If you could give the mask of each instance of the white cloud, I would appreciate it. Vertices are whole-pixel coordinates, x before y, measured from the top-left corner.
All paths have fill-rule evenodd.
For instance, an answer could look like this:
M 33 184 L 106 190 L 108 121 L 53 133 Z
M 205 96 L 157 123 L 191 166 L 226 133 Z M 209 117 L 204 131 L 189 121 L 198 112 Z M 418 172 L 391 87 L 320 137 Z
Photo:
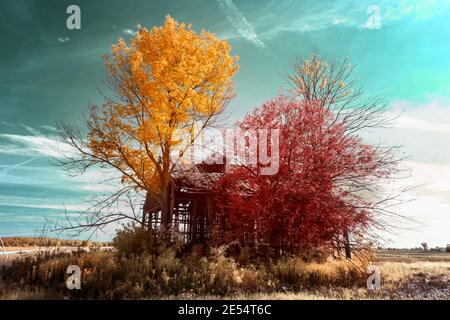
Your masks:
M 11 123 L 5 121 L 1 121 L 0 123 L 5 126 L 10 127 L 15 127 L 15 125 Z
M 80 187 L 80 189 L 95 192 L 112 192 L 120 190 L 123 186 L 120 182 L 120 174 L 113 170 L 102 169 L 96 168 L 95 169 L 91 168 L 86 171 L 83 175 L 79 175 L 71 178 L 72 181 L 76 182 Z
M 16 169 L 26 165 L 30 163 L 38 157 L 34 157 L 32 158 L 27 160 L 13 165 L 8 166 L 4 166 L 2 170 L 0 170 L 0 178 L 2 178 L 4 177 L 11 172 Z
M 52 126 L 47 125 L 43 125 L 39 127 L 41 128 L 48 131 L 55 132 L 55 133 L 58 132 L 57 128 L 56 128 Z
M 384 15 L 384 19 L 391 21 L 396 21 L 403 20 L 407 18 L 411 18 L 415 20 L 422 20 L 437 16 L 449 11 L 450 7 L 450 0 L 416 0 L 400 1 L 393 6 L 390 0 L 384 2 L 386 9 Z
M 438 198 L 424 195 L 420 196 L 413 201 L 407 202 L 396 208 L 397 213 L 413 218 L 418 222 L 404 222 L 399 226 L 404 229 L 399 229 L 394 233 L 381 233 L 388 245 L 401 248 L 420 247 L 421 242 L 427 242 L 430 247 L 442 247 L 450 242 L 450 221 L 449 204 Z
M 338 26 L 353 27 L 359 27 L 368 20 L 365 11 L 367 6 L 357 3 L 345 1 L 329 3 L 322 1 L 311 1 L 303 2 L 287 0 L 271 4 L 262 5 L 258 13 L 259 19 L 255 20 L 255 25 L 261 30 L 260 35 L 261 39 L 268 40 L 277 37 L 286 32 L 300 33 L 318 31 Z
M 399 110 L 406 107 L 407 109 L 402 116 L 396 119 L 392 125 L 396 128 L 409 129 L 421 131 L 425 131 L 439 133 L 450 133 L 450 101 L 437 98 L 433 101 L 422 104 L 415 103 L 407 100 L 401 101 L 396 101 L 392 103 L 393 110 Z
M 113 192 L 118 190 L 118 187 L 116 186 L 98 183 L 99 184 L 93 184 L 81 186 L 80 188 L 83 190 L 95 192 Z
M 127 35 L 134 36 L 136 35 L 136 31 L 129 29 L 125 29 L 124 31 L 123 29 L 123 34 Z
M 424 131 L 429 131 L 446 133 L 450 133 L 450 123 L 443 123 L 427 121 L 422 120 L 406 116 L 404 116 L 394 121 L 394 125 L 399 128 L 403 128 L 414 129 Z
M 52 204 L 35 204 L 29 203 L 31 204 L 23 203 L 16 203 L 12 202 L 10 203 L 2 203 L 3 206 L 19 206 L 25 208 L 45 209 L 58 210 L 64 211 L 67 210 L 68 212 L 88 210 L 90 208 L 90 204 L 62 204 L 58 205 Z M 72 215 L 77 215 L 76 213 L 74 214 L 72 212 Z
M 280 0 L 275 2 L 259 2 L 252 13 L 253 18 L 250 30 L 258 30 L 257 40 L 263 43 L 281 35 L 286 32 L 303 33 L 323 30 L 338 27 L 343 27 L 368 30 L 382 28 L 396 22 L 408 20 L 423 20 L 450 12 L 450 0 L 434 1 L 415 0 L 394 2 L 390 0 L 380 0 L 376 2 L 369 0 L 354 0 L 328 1 L 306 0 L 302 1 L 292 0 Z M 239 25 L 236 21 L 243 15 L 238 11 L 234 16 L 233 25 Z M 377 12 L 373 11 L 374 5 L 379 9 L 379 20 Z M 232 1 L 226 0 L 217 0 L 221 3 L 227 3 Z M 231 14 L 232 10 L 226 10 Z M 245 38 L 245 34 L 240 35 Z
M 259 48 L 264 49 L 267 53 L 269 51 L 266 45 L 259 37 L 255 31 L 254 27 L 246 18 L 233 2 L 232 0 L 218 0 L 220 6 L 222 10 L 225 14 L 229 22 L 237 31 L 240 35 L 252 43 Z
M 402 164 L 408 169 L 406 177 L 390 184 L 386 189 L 397 190 L 405 186 L 417 186 L 405 194 L 405 200 L 410 200 L 395 207 L 395 212 L 419 221 L 421 223 L 412 223 L 402 222 L 400 226 L 408 230 L 398 230 L 396 234 L 384 234 L 386 239 L 390 239 L 393 246 L 402 247 L 419 246 L 421 242 L 427 242 L 432 246 L 443 246 L 450 241 L 450 119 L 450 106 L 447 100 L 441 99 L 436 99 L 433 101 L 421 104 L 409 101 L 397 101 L 392 103 L 392 114 L 398 114 L 400 110 L 404 110 L 403 114 L 393 122 L 392 128 L 375 130 L 364 137 L 367 141 L 374 144 L 380 141 L 384 144 L 402 144 L 404 154 L 410 158 Z
M 22 128 L 23 127 L 29 132 L 33 135 L 40 135 L 40 132 L 37 130 L 31 127 L 24 124 L 21 124 Z
M 409 156 L 411 160 L 429 164 L 450 163 L 450 125 L 450 104 L 448 100 L 439 98 L 433 98 L 435 100 L 419 104 L 419 103 L 406 100 L 396 101 L 391 104 L 391 115 L 401 115 L 392 123 L 392 127 L 387 129 L 377 129 L 364 136 L 368 141 L 375 144 L 380 141 L 389 144 L 398 144 L 403 145 L 402 151 Z
M 75 156 L 78 153 L 70 146 L 57 140 L 53 137 L 9 134 L 0 134 L 0 154 L 26 156 L 34 157 L 33 158 L 14 165 L 0 166 L 0 178 L 8 175 L 14 170 L 25 166 L 35 159 L 42 156 L 47 157 L 60 158 L 64 156 L 71 155 Z M 87 170 L 84 174 L 69 178 L 72 182 L 76 183 L 79 189 L 94 192 L 106 192 L 117 191 L 121 186 L 119 176 L 116 172 L 104 169 L 95 168 Z M 37 133 L 33 128 L 22 125 L 32 132 Z M 14 177 L 13 181 L 17 181 L 23 177 Z M 29 183 L 29 181 L 21 179 L 22 183 Z M 54 130 L 53 126 L 47 129 Z M 67 179 L 64 175 L 63 179 Z M 37 169 L 42 171 L 42 168 Z
M 59 37 L 58 40 L 59 42 L 64 43 L 68 42 L 71 40 L 67 37 Z
M 390 190 L 398 190 L 403 186 L 416 186 L 407 192 L 407 196 L 416 199 L 423 197 L 431 197 L 448 204 L 448 208 L 449 220 L 450 218 L 450 163 L 427 163 L 416 161 L 405 160 L 402 165 L 406 170 L 402 178 L 390 183 L 386 188 Z
M 450 164 L 430 164 L 413 161 L 407 161 L 403 164 L 409 169 L 410 177 L 392 182 L 384 187 L 386 191 L 397 191 L 406 186 L 416 186 L 402 195 L 399 203 L 389 209 L 399 216 L 385 217 L 383 220 L 391 225 L 389 232 L 383 231 L 377 232 L 382 238 L 385 245 L 401 248 L 419 247 L 421 242 L 426 242 L 433 247 L 437 246 L 442 247 L 450 242 Z M 401 215 L 405 218 L 396 218 Z
M 61 157 L 65 154 L 71 154 L 75 151 L 70 146 L 57 140 L 42 136 L 17 135 L 15 134 L 0 134 L 0 153 L 13 155 L 36 156 Z

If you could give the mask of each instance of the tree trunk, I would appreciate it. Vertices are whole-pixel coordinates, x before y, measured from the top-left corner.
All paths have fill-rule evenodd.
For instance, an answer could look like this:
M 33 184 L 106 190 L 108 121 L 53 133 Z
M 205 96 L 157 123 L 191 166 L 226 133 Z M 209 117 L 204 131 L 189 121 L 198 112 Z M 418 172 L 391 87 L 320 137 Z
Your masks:
M 349 233 L 347 232 L 344 233 L 345 249 L 345 255 L 347 259 L 351 259 L 351 249 L 350 244 Z
M 166 230 L 170 230 L 172 220 L 173 212 L 174 192 L 172 183 L 169 183 L 164 189 L 163 187 L 161 206 L 161 225 L 162 229 Z

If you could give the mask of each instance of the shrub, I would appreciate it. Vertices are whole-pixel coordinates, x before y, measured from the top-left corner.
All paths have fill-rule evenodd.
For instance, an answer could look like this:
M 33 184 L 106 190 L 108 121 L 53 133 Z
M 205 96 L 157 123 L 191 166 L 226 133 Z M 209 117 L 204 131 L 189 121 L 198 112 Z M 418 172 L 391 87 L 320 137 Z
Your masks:
M 178 253 L 181 249 L 182 246 L 180 241 L 177 241 L 176 236 L 170 236 L 160 231 L 142 228 L 142 227 L 132 224 L 126 226 L 121 230 L 119 230 L 113 240 L 113 246 L 115 247 L 118 257 L 124 257 L 139 256 L 145 254 L 158 255 L 168 248 L 172 248 Z

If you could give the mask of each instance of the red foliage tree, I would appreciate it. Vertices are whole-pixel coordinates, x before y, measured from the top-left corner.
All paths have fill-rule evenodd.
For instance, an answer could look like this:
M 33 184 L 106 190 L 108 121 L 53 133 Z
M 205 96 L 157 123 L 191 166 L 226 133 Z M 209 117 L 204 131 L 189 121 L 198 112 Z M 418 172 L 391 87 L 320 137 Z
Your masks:
M 348 134 L 346 121 L 337 119 L 331 110 L 321 103 L 312 101 L 296 102 L 283 97 L 279 97 L 265 103 L 246 117 L 239 125 L 240 130 L 279 129 L 279 172 L 274 175 L 260 175 L 259 165 L 235 165 L 229 168 L 216 188 L 218 204 L 223 212 L 224 230 L 223 237 L 226 242 L 237 240 L 242 244 L 266 244 L 281 251 L 293 251 L 324 246 L 331 247 L 335 245 L 337 240 L 350 231 L 353 237 L 362 236 L 364 231 L 373 221 L 373 212 L 374 204 L 370 200 L 371 187 L 379 181 L 390 176 L 394 162 L 390 161 L 391 155 L 364 143 L 360 137 L 354 134 Z

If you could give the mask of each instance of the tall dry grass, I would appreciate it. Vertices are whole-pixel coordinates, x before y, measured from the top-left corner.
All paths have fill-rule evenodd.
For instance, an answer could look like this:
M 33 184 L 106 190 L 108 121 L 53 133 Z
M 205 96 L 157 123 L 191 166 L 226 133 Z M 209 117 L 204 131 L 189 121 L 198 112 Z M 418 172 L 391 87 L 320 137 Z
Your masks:
M 0 298 L 34 298 L 115 299 L 146 299 L 166 297 L 193 298 L 199 296 L 233 296 L 259 294 L 263 295 L 278 292 L 310 290 L 327 290 L 331 288 L 349 288 L 365 285 L 366 269 L 364 260 L 354 261 L 327 259 L 316 262 L 307 261 L 302 257 L 288 257 L 276 260 L 241 258 L 235 259 L 225 254 L 223 249 L 217 250 L 200 247 L 188 248 L 162 235 L 130 227 L 119 232 L 114 240 L 115 251 L 93 250 L 89 252 L 80 251 L 71 253 L 44 253 L 14 261 L 11 265 L 2 267 L 0 278 Z M 81 268 L 82 289 L 69 291 L 65 284 L 67 277 L 66 270 L 69 265 L 77 265 Z
M 306 263 L 302 259 L 294 258 L 286 258 L 271 267 L 271 273 L 276 281 L 282 286 L 290 290 L 294 290 L 308 289 L 320 287 L 339 287 L 360 286 L 364 285 L 367 277 L 366 272 L 367 266 L 367 262 L 362 260 L 351 261 L 343 259 L 339 260 L 329 259 L 322 263 L 312 262 Z
M 43 291 L 48 293 L 48 298 L 119 299 L 144 299 L 176 296 L 186 298 L 209 295 L 216 296 L 227 296 L 251 294 L 266 294 L 279 291 L 299 291 L 340 286 L 345 287 L 360 285 L 364 275 L 350 263 L 343 261 L 329 261 L 322 263 L 306 263 L 299 259 L 291 258 L 271 264 L 257 264 L 241 265 L 232 258 L 219 254 L 199 258 L 195 255 L 178 256 L 175 250 L 169 248 L 156 255 L 145 254 L 129 257 L 118 257 L 117 253 L 97 251 L 56 254 L 48 254 L 16 261 L 9 267 L 3 268 L 1 276 L 0 297 L 7 298 L 44 297 Z M 82 290 L 69 291 L 64 284 L 67 277 L 66 270 L 69 265 L 79 265 L 82 272 Z

